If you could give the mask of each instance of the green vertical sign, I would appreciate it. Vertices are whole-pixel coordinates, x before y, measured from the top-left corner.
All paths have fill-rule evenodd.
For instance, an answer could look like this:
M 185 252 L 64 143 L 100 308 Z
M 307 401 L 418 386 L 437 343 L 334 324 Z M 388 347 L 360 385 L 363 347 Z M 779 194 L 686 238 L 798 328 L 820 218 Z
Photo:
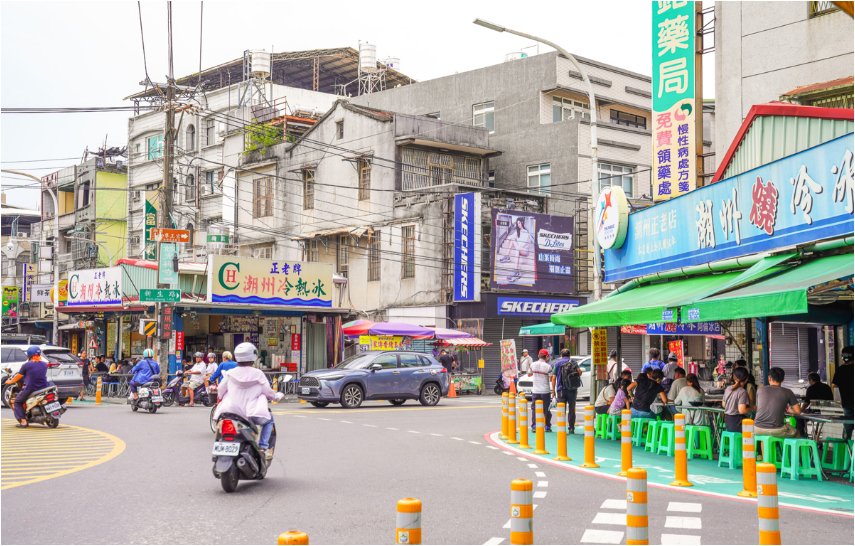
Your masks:
M 653 106 L 652 118 L 653 140 L 653 188 L 654 200 L 666 200 L 696 189 L 696 162 L 695 131 L 697 118 L 701 113 L 695 111 L 695 36 L 696 30 L 695 1 L 669 1 L 665 2 L 652 2 L 652 84 Z
M 144 259 L 149 260 L 157 260 L 157 244 L 153 239 L 151 235 L 151 229 L 157 227 L 157 205 L 159 195 L 157 191 L 146 191 L 144 227 L 145 236 Z
M 158 275 L 160 284 L 178 284 L 178 273 L 173 266 L 173 260 L 177 255 L 177 245 L 174 243 L 161 243 L 160 248 L 160 255 L 158 261 Z

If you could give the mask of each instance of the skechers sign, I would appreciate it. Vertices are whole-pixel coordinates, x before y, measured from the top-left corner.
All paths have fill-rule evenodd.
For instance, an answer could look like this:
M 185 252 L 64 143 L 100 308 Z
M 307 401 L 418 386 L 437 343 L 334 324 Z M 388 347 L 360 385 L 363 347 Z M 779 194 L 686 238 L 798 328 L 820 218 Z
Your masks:
M 477 193 L 455 194 L 454 219 L 454 302 L 480 302 L 481 216 L 481 196 Z
M 497 300 L 497 311 L 498 315 L 547 316 L 565 311 L 579 306 L 579 300 L 532 299 L 528 298 L 507 298 L 499 297 Z

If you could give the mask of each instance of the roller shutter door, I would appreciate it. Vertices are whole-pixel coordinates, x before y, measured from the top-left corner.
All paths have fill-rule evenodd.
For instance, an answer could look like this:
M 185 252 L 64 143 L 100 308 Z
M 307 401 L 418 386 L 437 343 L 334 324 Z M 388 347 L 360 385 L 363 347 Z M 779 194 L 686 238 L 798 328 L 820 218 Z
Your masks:
M 771 328 L 771 345 L 770 349 L 771 357 L 771 363 L 770 367 L 778 367 L 784 369 L 786 382 L 797 382 L 799 375 L 799 327 L 795 325 L 782 323 L 772 323 Z
M 643 336 L 638 334 L 621 334 L 622 354 L 622 358 L 635 374 L 639 372 L 643 363 L 642 354 Z M 613 350 L 617 350 L 617 335 L 618 331 L 617 327 L 608 327 L 607 344 L 609 354 Z
M 530 355 L 536 361 L 539 337 L 522 337 L 518 335 L 521 327 L 539 324 L 543 321 L 515 318 L 507 318 L 505 319 L 484 319 L 484 341 L 493 344 L 483 350 L 485 363 L 484 374 L 484 384 L 488 391 L 492 391 L 496 379 L 501 372 L 500 343 L 502 339 L 514 339 L 516 343 L 517 357 L 521 357 L 523 348 L 528 349 Z

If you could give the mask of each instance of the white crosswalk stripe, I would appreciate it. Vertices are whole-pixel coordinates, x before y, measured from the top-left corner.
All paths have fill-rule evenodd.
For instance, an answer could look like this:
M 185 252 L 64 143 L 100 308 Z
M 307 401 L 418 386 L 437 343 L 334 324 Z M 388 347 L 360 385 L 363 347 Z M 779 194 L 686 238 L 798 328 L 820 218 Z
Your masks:
M 699 503 L 691 503 L 673 502 L 669 502 L 668 506 L 667 511 L 672 512 L 683 512 L 700 513 L 702 510 L 702 505 Z
M 689 535 L 661 534 L 661 545 L 701 545 L 701 536 Z
M 580 541 L 581 543 L 602 544 L 620 544 L 623 539 L 624 533 L 623 531 L 610 531 L 594 529 L 586 529 Z
M 504 537 L 494 537 L 485 542 L 485 546 L 493 546 L 501 544 L 505 539 Z
M 696 517 L 667 516 L 664 527 L 669 528 L 692 529 L 702 529 L 701 519 Z
M 621 525 L 626 526 L 627 521 L 626 514 L 609 512 L 598 512 L 592 522 L 594 524 Z
M 601 509 L 607 509 L 626 510 L 626 499 L 606 499 L 601 506 Z

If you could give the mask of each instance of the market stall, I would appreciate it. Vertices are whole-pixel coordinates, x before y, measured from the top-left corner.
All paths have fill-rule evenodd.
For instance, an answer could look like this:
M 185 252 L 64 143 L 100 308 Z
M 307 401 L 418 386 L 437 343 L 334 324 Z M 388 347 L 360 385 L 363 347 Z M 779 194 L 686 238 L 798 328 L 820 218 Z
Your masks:
M 482 394 L 484 381 L 483 374 L 483 357 L 482 348 L 492 345 L 474 337 L 466 338 L 453 338 L 437 340 L 436 344 L 437 348 L 446 347 L 457 353 L 457 361 L 460 366 L 460 370 L 452 375 L 457 394 Z

